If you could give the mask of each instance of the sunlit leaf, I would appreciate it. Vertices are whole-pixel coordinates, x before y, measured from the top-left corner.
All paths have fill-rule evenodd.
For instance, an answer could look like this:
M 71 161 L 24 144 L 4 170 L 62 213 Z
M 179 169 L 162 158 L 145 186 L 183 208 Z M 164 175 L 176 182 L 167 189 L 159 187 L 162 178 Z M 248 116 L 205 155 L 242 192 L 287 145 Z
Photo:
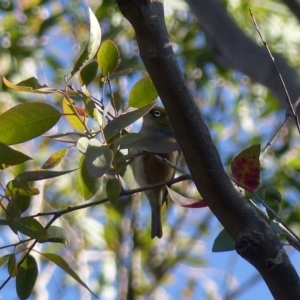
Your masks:
M 62 105 L 63 111 L 68 122 L 74 129 L 80 132 L 86 131 L 85 130 L 84 122 L 85 118 L 85 117 L 78 114 L 80 116 L 77 116 L 77 115 L 74 108 L 65 97 L 62 102 Z
M 222 252 L 235 250 L 235 242 L 229 234 L 224 228 L 218 235 L 215 240 L 213 245 L 212 252 Z
M 8 182 L 6 186 L 5 193 L 6 196 L 21 196 L 19 195 L 26 196 L 37 195 L 39 194 L 39 190 L 36 188 L 30 186 L 27 181 L 18 180 L 14 179 L 14 180 Z
M 189 208 L 198 208 L 207 207 L 207 206 L 206 202 L 202 199 L 196 200 L 198 199 L 193 199 L 185 197 L 176 192 L 168 187 L 167 186 L 168 193 L 171 199 L 176 203 L 181 206 Z
M 113 205 L 116 205 L 118 201 L 120 196 L 121 188 L 120 181 L 115 177 L 116 178 L 109 179 L 106 186 L 106 193 L 109 200 Z
M 89 288 L 80 278 L 77 274 L 68 264 L 63 258 L 53 253 L 39 253 L 43 256 L 55 264 L 63 270 L 68 274 L 80 284 L 90 291 L 93 295 L 97 297 Z
M 0 257 L 0 267 L 2 267 L 9 259 L 11 255 L 12 254 L 7 254 L 5 255 Z
M 16 288 L 18 296 L 21 300 L 23 300 L 27 299 L 30 295 L 32 291 L 36 281 L 38 273 L 38 270 L 36 261 L 33 256 L 29 254 L 22 263 L 19 268 L 18 271 L 16 278 Z
M 89 17 L 90 25 L 89 36 L 89 40 L 83 51 L 79 57 L 71 73 L 71 77 L 77 72 L 85 65 L 91 61 L 93 59 L 97 52 L 99 48 L 101 41 L 101 29 L 98 21 L 96 17 L 90 8 L 89 9 Z
M 59 164 L 61 162 L 68 152 L 68 149 L 61 149 L 52 154 L 42 166 L 41 169 L 49 169 L 53 168 Z
M 100 70 L 101 70 L 103 76 L 106 76 L 112 73 L 116 70 L 120 63 L 120 58 L 118 49 L 116 45 L 113 41 L 109 40 L 107 40 L 101 45 L 97 54 L 98 65 Z
M 95 139 L 90 139 L 88 147 L 86 153 L 86 161 L 85 161 L 88 174 L 93 178 L 99 178 L 103 176 L 109 169 L 111 163 L 113 159 L 113 154 L 112 150 L 108 147 L 107 146 L 103 146 L 99 141 Z
M 6 145 L 0 142 L 0 154 L 1 152 L 0 159 L 0 169 L 2 170 L 10 166 L 17 165 L 29 160 L 32 159 L 32 158 L 24 154 L 23 153 L 13 149 Z
M 53 127 L 57 123 L 61 116 L 60 112 L 52 106 L 44 103 L 36 102 L 28 102 L 13 107 L 7 111 L 0 115 L 0 142 L 1 142 L 7 145 L 16 144 L 31 140 L 32 139 L 41 135 Z
M 143 107 L 152 103 L 157 99 L 158 95 L 157 91 L 150 77 L 148 76 L 143 78 L 135 84 L 132 88 L 130 92 L 129 99 L 129 105 L 132 107 L 138 108 Z
M 83 137 L 79 139 L 76 145 L 78 150 L 82 153 L 85 154 L 87 150 L 89 143 L 89 139 L 87 137 Z
M 106 139 L 106 140 L 110 140 L 112 137 L 123 129 L 130 125 L 143 116 L 148 112 L 149 112 L 154 105 L 154 104 L 155 103 L 151 104 L 131 112 L 121 115 L 112 121 L 108 123 L 106 127 L 104 128 L 104 132 Z
M 18 83 L 19 84 L 14 84 L 9 81 L 4 77 L 3 76 L 3 81 L 6 86 L 14 90 L 18 91 L 34 93 L 47 94 L 52 93 L 56 91 L 56 89 L 50 88 L 46 85 L 41 85 L 37 80 L 35 77 L 32 77 Z
M 260 179 L 260 165 L 259 161 L 260 151 L 260 145 L 253 145 L 243 151 L 235 157 L 231 163 L 231 168 L 232 174 L 235 180 L 243 187 L 250 190 L 254 190 L 258 188 Z

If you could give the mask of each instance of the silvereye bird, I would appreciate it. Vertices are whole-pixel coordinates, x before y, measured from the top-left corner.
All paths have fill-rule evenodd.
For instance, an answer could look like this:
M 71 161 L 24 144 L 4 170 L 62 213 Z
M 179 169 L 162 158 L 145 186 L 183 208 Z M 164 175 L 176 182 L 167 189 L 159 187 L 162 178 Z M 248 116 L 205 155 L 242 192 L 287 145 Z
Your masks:
M 156 155 L 166 159 L 174 165 L 176 165 L 180 156 L 180 152 L 176 151 L 168 153 L 155 153 L 143 151 L 140 156 L 137 157 L 133 160 L 132 165 L 133 174 L 136 181 L 140 187 L 144 187 L 166 181 L 171 179 L 174 177 L 175 169 L 158 160 L 155 156 Z M 169 120 L 164 108 L 158 107 L 154 107 L 143 117 L 143 121 L 141 129 L 139 133 L 154 140 L 156 144 L 161 143 L 160 146 L 164 147 L 164 142 L 176 142 L 175 136 Z M 144 192 L 150 204 L 152 213 L 151 228 L 151 238 L 157 237 L 161 238 L 163 234 L 162 230 L 161 215 L 161 207 L 165 199 L 165 194 L 166 186 L 154 188 Z

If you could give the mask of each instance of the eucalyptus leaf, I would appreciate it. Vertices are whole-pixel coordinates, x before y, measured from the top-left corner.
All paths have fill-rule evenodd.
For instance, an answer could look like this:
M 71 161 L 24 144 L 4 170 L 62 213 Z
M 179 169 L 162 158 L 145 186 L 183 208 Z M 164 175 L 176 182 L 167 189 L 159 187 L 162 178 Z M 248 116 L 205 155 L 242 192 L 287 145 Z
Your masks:
M 113 159 L 113 154 L 112 150 L 108 147 L 107 146 L 103 146 L 99 141 L 95 139 L 90 139 L 88 147 L 86 153 L 86 166 L 88 174 L 93 178 L 99 178 L 103 176 L 109 169 L 111 163 Z
M 16 278 L 16 288 L 18 296 L 21 300 L 25 300 L 25 299 L 29 298 L 35 284 L 37 278 L 38 272 L 37 264 L 35 258 L 29 254 L 22 263 L 19 268 L 18 271 Z
M 107 141 L 109 140 L 115 135 L 123 129 L 130 125 L 140 118 L 142 117 L 153 108 L 154 104 L 154 103 L 146 106 L 133 111 L 119 116 L 112 121 L 107 124 L 107 125 L 104 129 L 104 133 Z
M 56 89 L 50 88 L 49 87 L 45 85 L 41 85 L 35 77 L 32 77 L 18 83 L 19 84 L 14 84 L 9 81 L 4 77 L 3 76 L 3 81 L 6 86 L 14 90 L 18 91 L 34 93 L 43 94 L 47 94 L 52 93 L 56 91 Z
M 158 95 L 157 91 L 150 77 L 148 76 L 143 78 L 135 84 L 132 88 L 130 92 L 129 99 L 129 105 L 132 107 L 139 108 L 152 103 L 157 99 Z
M 109 200 L 113 205 L 116 205 L 118 201 L 120 196 L 121 188 L 120 181 L 115 177 L 113 178 L 108 180 L 106 187 L 106 193 Z
M 87 170 L 86 163 L 86 157 L 84 156 L 83 155 L 80 161 L 80 180 L 82 184 L 83 190 L 83 196 L 85 200 L 89 200 L 90 199 L 95 195 L 99 188 L 99 183 L 97 179 L 91 177 L 88 172 Z
M 120 58 L 119 51 L 116 45 L 113 41 L 109 40 L 106 40 L 100 47 L 97 56 L 98 64 L 99 68 L 101 71 L 103 76 L 107 76 L 112 73 L 116 70 L 120 63 Z
M 225 229 L 223 229 L 218 235 L 215 240 L 213 245 L 212 252 L 222 252 L 235 250 L 235 242 L 233 239 Z
M 77 61 L 72 71 L 71 72 L 71 77 L 80 70 L 88 63 L 93 59 L 97 52 L 99 48 L 101 41 L 102 34 L 101 33 L 101 29 L 98 21 L 96 17 L 90 8 L 89 9 L 89 19 L 90 23 L 89 38 L 88 42 L 84 48 L 83 52 L 82 52 Z
M 68 274 L 80 284 L 90 291 L 95 297 L 97 297 L 89 288 L 80 278 L 77 274 L 62 257 L 57 255 L 53 253 L 39 253 L 43 256 L 55 264 L 63 270 Z
M 0 159 L 0 169 L 2 170 L 10 166 L 21 164 L 31 159 L 33 159 L 32 158 L 24 154 L 23 153 L 13 149 L 6 145 L 0 142 L 0 154 L 1 152 Z
M 32 139 L 41 135 L 53 127 L 57 123 L 61 116 L 60 112 L 52 106 L 44 103 L 36 102 L 28 102 L 13 107 L 7 111 L 0 115 L 0 142 L 9 145 L 21 143 Z

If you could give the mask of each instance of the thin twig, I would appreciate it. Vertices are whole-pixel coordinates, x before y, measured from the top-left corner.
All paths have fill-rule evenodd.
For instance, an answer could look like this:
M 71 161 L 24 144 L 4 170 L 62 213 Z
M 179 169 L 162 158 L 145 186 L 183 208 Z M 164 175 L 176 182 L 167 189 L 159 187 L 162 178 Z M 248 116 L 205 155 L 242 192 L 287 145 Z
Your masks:
M 298 117 L 295 112 L 294 107 L 291 101 L 290 97 L 283 79 L 281 74 L 276 63 L 274 58 L 267 44 L 264 40 L 258 27 L 258 25 L 252 13 L 251 9 L 249 9 L 250 14 L 252 19 L 255 26 L 255 28 L 259 35 L 261 40 L 263 43 L 273 63 L 275 67 L 279 77 L 284 90 L 286 95 L 286 99 L 288 103 L 290 109 L 294 118 L 296 125 L 298 129 L 299 135 L 300 133 L 300 126 L 299 122 Z
M 172 163 L 168 160 L 165 158 L 164 158 L 157 154 L 154 155 L 154 156 L 157 160 L 166 165 L 170 167 L 183 174 L 185 174 L 191 176 L 191 175 L 186 173 L 185 171 L 181 169 L 176 165 Z
M 261 150 L 260 157 L 260 161 L 261 163 L 266 153 L 268 152 L 272 145 L 278 137 L 281 132 L 286 125 L 290 122 L 292 118 L 290 112 L 289 108 L 286 112 L 286 115 L 284 121 L 280 126 L 275 133 L 268 142 L 265 147 Z

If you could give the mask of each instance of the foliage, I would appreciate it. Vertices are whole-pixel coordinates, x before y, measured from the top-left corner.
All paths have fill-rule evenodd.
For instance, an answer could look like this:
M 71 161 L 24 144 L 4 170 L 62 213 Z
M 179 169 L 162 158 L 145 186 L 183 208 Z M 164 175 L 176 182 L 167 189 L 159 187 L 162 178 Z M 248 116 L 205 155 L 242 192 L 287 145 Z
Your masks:
M 17 64 L 6 65 L 3 72 L 3 93 L 7 99 L 14 98 L 16 104 L 1 107 L 0 123 L 1 179 L 2 188 L 0 224 L 6 234 L 5 247 L 10 251 L 1 253 L 0 264 L 8 264 L 8 279 L 16 278 L 16 290 L 20 299 L 27 299 L 32 291 L 38 271 L 37 265 L 49 266 L 52 262 L 94 294 L 101 296 L 116 279 L 122 284 L 122 275 L 113 277 L 114 269 L 127 269 L 137 285 L 127 287 L 134 296 L 150 296 L 180 262 L 197 267 L 205 265 L 198 238 L 210 233 L 211 215 L 206 209 L 189 219 L 184 214 L 187 208 L 205 207 L 205 199 L 201 199 L 191 182 L 183 181 L 169 189 L 170 198 L 178 205 L 169 206 L 165 219 L 172 218 L 164 241 L 150 241 L 148 226 L 148 211 L 134 194 L 134 185 L 128 166 L 131 157 L 126 150 L 134 148 L 159 152 L 152 140 L 128 131 L 128 127 L 149 111 L 158 96 L 150 78 L 143 72 L 136 54 L 132 30 L 122 18 L 116 7 L 106 1 L 94 11 L 102 26 L 102 42 L 99 48 L 101 30 L 92 13 L 87 14 L 90 20 L 89 37 L 75 63 L 68 57 L 63 59 L 45 51 L 43 62 L 52 70 L 49 74 L 50 85 L 41 84 L 39 79 L 20 71 L 28 58 L 39 59 L 46 33 L 58 27 L 64 32 L 73 32 L 79 44 L 88 26 L 76 23 L 69 7 L 62 7 L 47 19 L 41 12 L 52 1 L 42 1 L 36 8 L 32 1 L 21 1 L 20 13 L 28 22 L 16 17 L 13 5 L 2 10 L 4 31 L 14 33 L 1 39 L 0 57 L 10 57 L 9 61 L 16 60 Z M 171 38 L 175 44 L 176 54 L 184 68 L 186 77 L 203 112 L 217 146 L 221 151 L 224 164 L 231 167 L 233 179 L 243 192 L 247 201 L 255 201 L 260 211 L 267 201 L 267 214 L 261 213 L 280 236 L 297 245 L 294 234 L 280 224 L 281 218 L 299 231 L 299 204 L 292 200 L 299 196 L 298 155 L 290 132 L 280 136 L 262 167 L 258 160 L 258 146 L 254 146 L 256 156 L 255 161 L 247 153 L 250 145 L 267 142 L 274 130 L 274 125 L 266 127 L 281 115 L 273 98 L 267 91 L 244 76 L 221 68 L 211 55 L 203 34 L 198 29 L 196 21 L 188 14 L 181 11 L 174 11 L 167 19 Z M 88 285 L 82 276 L 82 266 L 78 260 L 85 250 L 92 254 L 95 248 L 98 252 L 97 261 L 101 263 L 98 285 Z M 226 251 L 234 249 L 234 244 L 223 229 L 214 242 L 213 251 Z M 254 185 L 247 186 L 234 169 L 238 157 L 239 170 L 242 159 L 245 172 L 255 165 Z M 242 26 L 250 26 L 243 23 L 245 1 L 240 1 L 240 7 L 228 1 L 228 6 Z M 70 70 L 63 88 L 56 88 L 54 83 L 62 83 L 66 68 Z M 271 11 L 265 5 L 261 19 Z M 124 247 L 130 247 L 132 255 L 124 254 Z M 188 172 L 183 162 L 180 169 L 184 174 Z M 263 180 L 257 191 L 253 192 L 258 186 L 260 176 Z M 22 26 L 20 32 L 10 30 Z M 194 293 L 195 286 L 191 285 L 190 292 Z M 95 262 L 89 257 L 88 264 Z M 281 22 L 287 21 L 284 14 Z M 126 244 L 129 238 L 133 244 Z M 256 172 L 261 167 L 262 173 Z M 131 263 L 124 263 L 127 258 Z

